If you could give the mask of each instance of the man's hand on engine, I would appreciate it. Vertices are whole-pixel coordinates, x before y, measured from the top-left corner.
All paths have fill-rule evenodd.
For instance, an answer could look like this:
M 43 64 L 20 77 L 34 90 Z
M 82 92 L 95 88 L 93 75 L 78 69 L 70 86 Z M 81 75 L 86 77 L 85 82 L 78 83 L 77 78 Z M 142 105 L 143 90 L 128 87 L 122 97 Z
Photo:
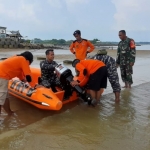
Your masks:
M 70 84 L 74 87 L 75 86 L 80 84 L 76 81 L 72 81 Z

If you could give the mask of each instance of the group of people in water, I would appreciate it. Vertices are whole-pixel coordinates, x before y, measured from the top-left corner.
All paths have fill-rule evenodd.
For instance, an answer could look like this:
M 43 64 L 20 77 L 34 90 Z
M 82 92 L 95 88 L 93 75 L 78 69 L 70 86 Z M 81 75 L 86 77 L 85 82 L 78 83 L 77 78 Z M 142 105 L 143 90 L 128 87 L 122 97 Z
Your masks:
M 132 72 L 133 74 L 132 68 L 134 64 L 135 61 L 136 51 L 135 43 L 133 39 L 127 37 L 126 34 L 125 30 L 123 30 L 119 31 L 119 36 L 121 40 L 118 45 L 117 56 L 116 60 L 110 56 L 108 55 L 106 50 L 99 50 L 97 54 L 92 57 L 88 58 L 86 58 L 88 53 L 92 52 L 94 49 L 94 45 L 91 44 L 90 41 L 81 38 L 81 32 L 77 29 L 73 34 L 76 39 L 71 45 L 70 47 L 70 51 L 74 54 L 75 54 L 76 58 L 73 62 L 73 66 L 79 73 L 78 80 L 76 81 L 72 81 L 72 86 L 79 85 L 82 81 L 85 75 L 89 76 L 88 86 L 87 86 L 90 92 L 90 94 L 93 100 L 92 103 L 95 105 L 100 99 L 101 93 L 101 89 L 107 87 L 107 77 L 108 77 L 115 95 L 115 101 L 118 102 L 120 101 L 120 95 L 121 87 L 119 83 L 119 79 L 117 71 L 117 67 L 120 66 L 121 73 L 121 77 L 123 81 L 125 84 L 124 88 L 131 88 L 131 84 L 133 83 L 132 78 Z M 87 48 L 90 47 L 90 49 Z
M 121 88 L 119 83 L 119 79 L 117 71 L 117 67 L 120 66 L 122 79 L 125 84 L 124 88 L 131 88 L 131 84 L 133 83 L 132 78 L 132 66 L 134 65 L 136 52 L 135 48 L 135 44 L 134 40 L 127 37 L 125 30 L 119 31 L 119 36 L 121 40 L 118 45 L 117 58 L 116 60 L 110 56 L 108 56 L 106 50 L 99 50 L 96 55 L 87 58 L 87 54 L 93 51 L 95 47 L 91 42 L 85 39 L 81 38 L 81 30 L 76 30 L 73 34 L 76 39 L 77 40 L 73 41 L 70 47 L 70 51 L 75 55 L 76 59 L 72 62 L 72 66 L 76 68 L 75 69 L 77 74 L 77 80 L 72 81 L 71 84 L 74 88 L 75 85 L 80 85 L 80 84 L 86 75 L 89 78 L 86 87 L 89 91 L 92 98 L 92 105 L 95 106 L 100 99 L 101 95 L 101 89 L 107 88 L 107 77 L 108 77 L 115 95 L 115 101 L 118 102 L 120 101 L 120 94 Z M 46 56 L 46 60 L 40 62 L 41 73 L 41 77 L 39 82 L 37 85 L 34 81 L 31 74 L 30 67 L 29 67 L 33 61 L 33 55 L 30 51 L 26 51 L 18 55 L 13 56 L 4 60 L 0 64 L 0 114 L 2 106 L 8 114 L 12 114 L 14 112 L 10 108 L 9 98 L 8 93 L 8 83 L 12 78 L 17 77 L 22 81 L 26 83 L 27 81 L 31 87 L 38 88 L 42 86 L 48 88 L 52 88 L 53 91 L 56 92 L 56 86 L 61 86 L 60 82 L 57 76 L 54 71 L 57 64 L 54 60 L 54 53 L 53 49 L 49 49 L 45 51 Z

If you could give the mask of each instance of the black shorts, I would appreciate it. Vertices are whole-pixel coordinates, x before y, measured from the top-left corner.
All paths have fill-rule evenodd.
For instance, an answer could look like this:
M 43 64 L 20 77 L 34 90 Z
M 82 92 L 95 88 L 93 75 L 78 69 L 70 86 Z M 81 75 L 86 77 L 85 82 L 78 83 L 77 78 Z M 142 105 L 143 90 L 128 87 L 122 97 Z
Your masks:
M 97 71 L 90 75 L 88 83 L 88 89 L 96 91 L 99 91 L 101 87 L 102 88 L 106 88 L 107 86 L 107 70 L 106 66 L 99 68 Z

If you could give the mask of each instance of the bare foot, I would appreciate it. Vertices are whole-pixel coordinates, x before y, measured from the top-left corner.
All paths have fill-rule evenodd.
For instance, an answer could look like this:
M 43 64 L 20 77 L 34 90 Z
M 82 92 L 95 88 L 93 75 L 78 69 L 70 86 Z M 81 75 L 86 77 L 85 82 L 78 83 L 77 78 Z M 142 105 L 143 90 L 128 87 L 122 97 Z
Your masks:
M 9 116 L 15 114 L 13 113 L 15 112 L 10 110 L 8 113 Z
M 128 88 L 128 84 L 129 83 L 125 82 L 125 86 L 121 88 Z
M 118 103 L 120 102 L 120 99 L 115 99 L 115 102 Z
M 131 87 L 130 83 L 128 88 L 132 88 Z
M 97 104 L 97 101 L 98 100 L 94 99 L 91 101 L 91 104 L 94 108 Z
M 127 88 L 127 86 L 123 86 L 122 88 Z

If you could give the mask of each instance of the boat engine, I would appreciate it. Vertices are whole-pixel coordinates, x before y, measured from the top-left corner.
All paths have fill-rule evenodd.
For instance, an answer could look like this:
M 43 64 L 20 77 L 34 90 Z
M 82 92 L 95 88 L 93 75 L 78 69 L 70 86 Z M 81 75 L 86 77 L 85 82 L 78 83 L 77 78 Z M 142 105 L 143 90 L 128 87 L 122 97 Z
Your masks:
M 73 78 L 74 76 L 72 75 L 72 71 L 63 65 L 62 64 L 58 64 L 55 68 L 56 74 L 60 81 L 62 85 L 63 89 L 64 91 L 65 89 L 65 98 L 66 98 L 72 95 L 73 90 L 75 90 L 84 101 L 88 101 L 89 104 L 91 100 L 91 99 L 90 95 L 85 93 L 87 92 L 79 86 L 76 85 L 75 87 L 72 87 L 70 83 L 71 83 L 72 80 L 73 82 Z

